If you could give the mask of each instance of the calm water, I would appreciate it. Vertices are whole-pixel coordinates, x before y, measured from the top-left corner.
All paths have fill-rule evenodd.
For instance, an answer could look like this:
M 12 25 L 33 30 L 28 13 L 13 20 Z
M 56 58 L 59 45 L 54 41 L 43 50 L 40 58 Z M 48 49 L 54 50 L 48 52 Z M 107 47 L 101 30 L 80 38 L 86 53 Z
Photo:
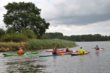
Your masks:
M 36 56 L 38 55 L 29 56 L 17 57 L 8 57 L 6 58 L 2 57 L 2 52 L 0 55 L 0 73 L 110 73 L 110 41 L 108 42 L 77 42 L 77 44 L 78 46 L 74 48 L 70 48 L 73 49 L 77 49 L 81 46 L 87 50 L 90 51 L 90 54 L 82 56 L 73 56 L 67 55 L 63 56 L 65 55 L 54 57 L 44 57 L 40 58 Z M 105 49 L 103 50 L 98 53 L 93 49 L 96 45 L 100 45 L 98 46 Z M 42 52 L 42 54 L 44 53 L 46 52 Z

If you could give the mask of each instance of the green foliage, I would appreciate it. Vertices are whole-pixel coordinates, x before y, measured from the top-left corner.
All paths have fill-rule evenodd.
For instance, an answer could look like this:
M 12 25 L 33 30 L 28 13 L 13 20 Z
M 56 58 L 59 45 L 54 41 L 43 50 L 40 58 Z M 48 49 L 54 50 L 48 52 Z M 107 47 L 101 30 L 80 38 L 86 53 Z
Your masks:
M 27 36 L 23 35 L 25 34 L 15 33 L 8 33 L 10 34 L 5 34 L 5 35 L 1 37 L 1 41 L 9 42 L 10 41 L 17 42 L 26 41 L 28 39 Z
M 74 41 L 105 41 L 110 40 L 110 36 L 106 37 L 108 36 L 103 36 L 99 34 L 93 34 L 95 35 L 88 34 L 90 35 L 72 35 L 70 38 L 69 36 L 69 40 L 73 40 L 74 38 Z
M 47 33 L 43 36 L 46 37 L 47 37 L 51 39 L 56 39 L 64 37 L 63 36 L 63 34 L 61 33 L 56 32 L 54 33 Z
M 105 36 L 98 34 L 93 34 L 95 35 L 90 34 L 86 35 L 75 35 L 67 36 L 63 36 L 63 34 L 61 33 L 56 32 L 58 33 L 46 33 L 43 37 L 43 38 L 56 39 L 57 38 L 66 40 L 77 41 L 109 41 L 110 40 L 110 36 Z
M 16 31 L 12 28 L 11 27 L 6 30 L 6 34 L 9 33 L 16 33 Z
M 39 49 L 43 49 L 56 48 L 54 47 L 60 48 L 71 47 L 75 46 L 75 43 L 71 41 L 64 40 L 54 39 L 31 39 L 33 40 L 29 40 L 27 43 L 27 47 L 30 48 Z
M 2 37 L 5 33 L 6 32 L 2 29 L 0 29 L 0 37 Z
M 14 42 L 0 42 L 0 51 L 16 51 L 19 47 L 25 47 L 26 43 L 24 42 L 18 42 L 20 43 Z M 23 48 L 23 49 L 24 49 L 25 48 Z
M 28 29 L 22 29 L 22 34 L 26 35 L 29 39 L 37 38 L 36 37 L 36 35 L 32 30 Z
M 11 3 L 7 3 L 9 4 L 4 7 L 7 9 L 7 12 L 4 16 L 4 21 L 8 28 L 10 28 L 18 32 L 20 32 L 23 30 L 21 29 L 28 28 L 29 28 L 35 32 L 38 36 L 39 37 L 43 35 L 45 32 L 47 28 L 48 30 L 49 25 L 50 24 L 46 22 L 45 19 L 41 18 L 40 13 L 41 10 L 34 5 L 34 4 L 30 2 L 28 3 L 20 2 L 18 3 L 15 2 Z

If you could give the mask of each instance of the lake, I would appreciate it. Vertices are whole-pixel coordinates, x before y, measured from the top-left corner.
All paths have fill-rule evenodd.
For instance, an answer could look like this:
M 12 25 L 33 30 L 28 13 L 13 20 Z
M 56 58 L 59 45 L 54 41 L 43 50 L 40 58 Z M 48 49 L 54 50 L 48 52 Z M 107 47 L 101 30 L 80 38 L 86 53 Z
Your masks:
M 89 54 L 82 56 L 74 56 L 66 55 L 51 57 L 53 56 L 49 57 L 37 57 L 37 55 L 30 56 L 16 57 L 7 57 L 7 58 L 2 56 L 2 53 L 0 53 L 0 73 L 110 73 L 110 41 L 105 41 L 101 42 L 77 42 L 75 43 L 79 46 L 72 48 L 69 49 L 79 49 L 77 48 L 82 47 L 88 51 L 90 51 L 90 54 Z M 100 48 L 104 48 L 104 50 L 102 50 L 99 52 L 98 53 L 93 49 L 97 44 Z M 48 54 L 44 51 L 42 51 L 41 54 Z

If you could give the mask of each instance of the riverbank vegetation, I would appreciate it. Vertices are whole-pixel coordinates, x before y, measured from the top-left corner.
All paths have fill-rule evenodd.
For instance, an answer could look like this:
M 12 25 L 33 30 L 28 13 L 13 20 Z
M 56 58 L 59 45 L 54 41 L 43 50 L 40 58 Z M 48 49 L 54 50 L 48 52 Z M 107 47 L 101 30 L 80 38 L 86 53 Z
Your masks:
M 65 40 L 55 39 L 30 39 L 29 41 L 23 42 L 0 42 L 0 51 L 15 51 L 20 47 L 21 47 L 26 51 L 31 50 L 35 50 L 48 49 L 52 49 L 56 47 L 57 48 L 64 48 L 69 47 L 67 48 L 71 47 L 75 47 L 76 45 L 74 42 Z
M 46 38 L 55 39 L 56 38 L 57 39 L 61 39 L 75 41 L 110 41 L 110 36 L 98 34 L 91 35 L 93 34 L 81 35 L 74 35 L 68 36 L 64 36 L 63 33 L 55 32 L 57 33 L 47 33 L 43 36 Z
M 49 49 L 54 48 L 64 48 L 69 47 L 67 48 L 71 47 L 75 47 L 77 45 L 72 41 L 65 40 L 57 39 L 31 39 L 33 40 L 29 40 L 27 43 L 27 47 L 29 48 L 33 48 L 34 50 L 34 48 L 41 49 L 46 49 L 49 48 L 47 49 L 51 48 Z
M 19 3 L 14 2 L 12 3 L 8 3 L 5 7 L 5 8 L 7 11 L 6 15 L 5 13 L 4 16 L 4 20 L 3 20 L 6 26 L 6 30 L 5 30 L 1 28 L 0 31 L 0 51 L 12 51 L 16 50 L 20 47 L 21 47 L 25 50 L 32 50 L 45 49 L 58 47 L 57 48 L 71 47 L 75 46 L 75 43 L 71 41 L 55 39 L 46 39 L 44 35 L 50 24 L 49 23 L 45 21 L 45 19 L 40 16 L 41 9 L 37 8 L 33 3 L 29 2 L 27 3 L 23 2 L 19 2 Z

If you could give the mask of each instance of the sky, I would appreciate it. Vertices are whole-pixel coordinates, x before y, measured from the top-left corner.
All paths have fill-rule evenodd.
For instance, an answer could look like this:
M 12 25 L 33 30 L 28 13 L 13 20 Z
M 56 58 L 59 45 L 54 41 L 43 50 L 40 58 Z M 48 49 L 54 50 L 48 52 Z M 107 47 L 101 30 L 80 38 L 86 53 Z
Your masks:
M 46 32 L 60 32 L 64 34 L 64 35 L 68 35 L 68 36 L 72 35 L 76 35 L 91 34 L 95 34 L 110 35 L 110 0 L 0 0 L 1 1 L 0 4 L 0 28 L 4 28 L 5 26 L 4 22 L 3 21 L 3 15 L 6 14 L 6 9 L 3 7 L 9 3 L 16 2 L 30 2 L 34 3 L 37 7 L 41 9 L 41 17 L 45 19 L 46 19 L 46 21 L 50 23 L 49 29 L 46 30 Z

